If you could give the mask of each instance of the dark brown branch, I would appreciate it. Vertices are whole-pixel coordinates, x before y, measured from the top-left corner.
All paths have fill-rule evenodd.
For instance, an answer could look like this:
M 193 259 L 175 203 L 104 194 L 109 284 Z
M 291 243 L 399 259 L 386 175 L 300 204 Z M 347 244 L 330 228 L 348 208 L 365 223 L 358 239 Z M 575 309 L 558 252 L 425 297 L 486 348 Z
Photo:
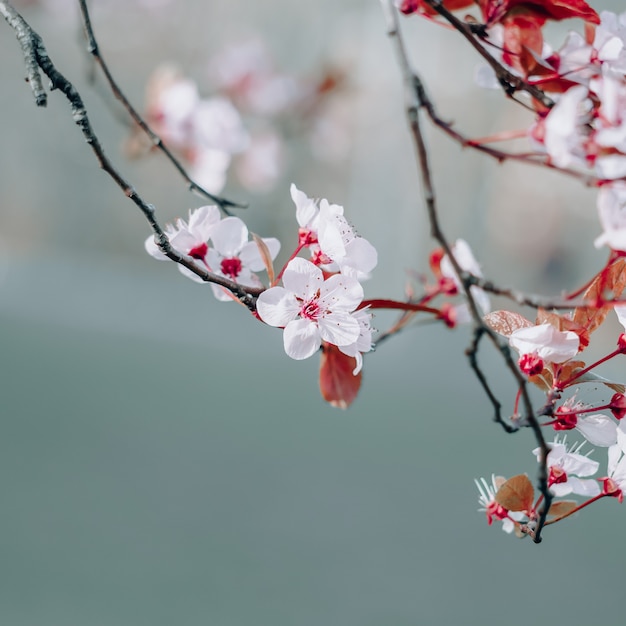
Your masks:
M 115 97 L 120 101 L 135 123 L 148 137 L 153 145 L 162 152 L 187 183 L 190 191 L 197 193 L 216 203 L 225 213 L 230 214 L 226 207 L 245 208 L 245 205 L 228 200 L 216 195 L 212 194 L 192 180 L 180 162 L 162 140 L 150 127 L 124 94 L 111 73 L 108 66 L 100 52 L 93 28 L 86 0 L 79 0 L 85 34 L 87 39 L 87 49 L 101 69 Z
M 406 114 L 415 146 L 424 199 L 433 238 L 437 241 L 449 258 L 455 272 L 462 285 L 474 323 L 475 333 L 474 345 L 468 351 L 468 357 L 475 372 L 479 372 L 479 380 L 499 416 L 500 404 L 495 397 L 486 383 L 486 378 L 476 363 L 476 351 L 478 343 L 483 335 L 487 336 L 502 356 L 520 391 L 525 414 L 523 420 L 518 419 L 518 423 L 531 429 L 540 448 L 540 466 L 538 480 L 538 488 L 544 496 L 544 502 L 537 525 L 533 530 L 533 540 L 538 544 L 541 540 L 541 533 L 552 499 L 547 483 L 547 457 L 550 450 L 535 414 L 528 390 L 527 380 L 520 372 L 512 356 L 509 346 L 491 329 L 485 325 L 471 291 L 473 280 L 468 273 L 463 270 L 452 253 L 451 248 L 440 226 L 434 188 L 430 171 L 429 158 L 420 124 L 419 113 L 425 98 L 423 83 L 411 66 L 399 28 L 398 14 L 391 0 L 386 0 L 382 3 L 387 16 L 388 34 L 393 41 L 405 85 L 406 101 Z M 469 31 L 468 35 L 473 39 L 473 35 Z
M 70 81 L 57 69 L 50 59 L 40 36 L 34 31 L 17 11 L 7 1 L 0 1 L 0 12 L 5 18 L 8 24 L 14 29 L 23 49 L 28 49 L 30 57 L 49 79 L 51 91 L 57 89 L 63 93 L 70 105 L 73 119 L 81 131 L 85 140 L 92 150 L 100 166 L 114 181 L 123 192 L 141 211 L 149 223 L 155 235 L 155 240 L 159 247 L 168 258 L 185 267 L 205 281 L 217 284 L 229 290 L 245 305 L 251 310 L 255 310 L 257 297 L 262 290 L 246 287 L 197 266 L 193 260 L 172 247 L 165 233 L 155 218 L 155 210 L 152 204 L 146 203 L 118 171 L 106 155 L 102 146 L 93 129 L 81 96 Z M 35 93 L 36 103 L 41 98 Z M 33 71 L 29 65 L 28 72 Z

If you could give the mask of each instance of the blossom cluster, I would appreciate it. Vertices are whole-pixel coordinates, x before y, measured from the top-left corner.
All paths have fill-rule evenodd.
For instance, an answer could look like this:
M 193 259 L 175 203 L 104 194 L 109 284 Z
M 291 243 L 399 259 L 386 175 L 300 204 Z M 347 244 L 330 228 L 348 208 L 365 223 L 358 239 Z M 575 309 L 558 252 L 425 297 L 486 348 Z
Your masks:
M 584 303 L 568 312 L 539 311 L 534 322 L 512 311 L 493 311 L 480 267 L 466 241 L 460 239 L 430 253 L 430 267 L 434 282 L 421 275 L 422 295 L 408 288 L 405 300 L 365 299 L 363 284 L 377 265 L 377 251 L 368 240 L 358 235 L 344 214 L 344 208 L 325 199 L 315 200 L 291 184 L 297 228 L 293 249 L 278 273 L 273 266 L 281 246 L 275 238 L 251 237 L 241 218 L 221 215 L 216 206 L 200 207 L 164 230 L 173 248 L 197 262 L 198 273 L 181 266 L 181 272 L 199 282 L 208 282 L 219 300 L 237 300 L 241 289 L 253 298 L 253 314 L 267 325 L 282 329 L 284 350 L 289 357 L 302 361 L 321 351 L 320 385 L 324 398 L 337 406 L 348 407 L 359 389 L 364 355 L 374 347 L 373 311 L 379 307 L 402 311 L 399 320 L 379 338 L 405 329 L 417 313 L 426 313 L 450 327 L 481 318 L 518 353 L 519 372 L 545 394 L 545 405 L 530 417 L 518 409 L 526 387 L 519 385 L 511 421 L 513 430 L 525 426 L 557 433 L 551 443 L 540 446 L 533 452 L 548 474 L 543 493 L 537 498 L 526 475 L 478 480 L 479 501 L 489 523 L 500 519 L 506 532 L 530 535 L 541 514 L 541 505 L 546 500 L 549 523 L 560 521 L 605 496 L 623 500 L 626 477 L 626 388 L 595 373 L 601 364 L 626 352 L 626 307 L 620 304 L 626 281 L 626 105 L 626 15 L 598 14 L 582 0 L 569 4 L 553 0 L 486 0 L 478 4 L 485 27 L 480 38 L 500 65 L 530 87 L 539 87 L 545 98 L 533 97 L 529 107 L 535 118 L 526 135 L 545 164 L 568 171 L 594 173 L 600 187 L 598 203 L 604 234 L 596 239 L 596 245 L 608 245 L 612 252 L 607 264 L 579 294 Z M 271 116 L 296 105 L 299 97 L 294 82 L 274 71 L 252 50 L 230 49 L 213 68 L 224 95 L 203 100 L 194 82 L 167 71 L 152 82 L 148 97 L 150 119 L 166 140 L 194 163 L 204 162 L 197 180 L 209 189 L 221 189 L 231 156 L 246 151 L 252 140 L 243 125 L 236 106 Z M 612 352 L 589 365 L 581 359 L 593 333 L 614 310 L 625 329 Z M 547 20 L 558 20 L 579 17 L 586 21 L 585 35 L 570 33 L 564 46 L 554 52 L 544 40 L 542 29 Z M 580 388 L 589 382 L 599 383 L 614 392 L 604 404 L 583 402 Z M 435 16 L 430 0 L 399 1 L 401 11 Z M 156 258 L 166 258 L 153 238 L 146 240 L 146 250 Z M 443 6 L 452 11 L 470 6 L 468 0 L 444 0 Z M 605 474 L 597 478 L 602 463 L 594 458 L 596 448 L 606 452 Z M 575 430 L 585 441 L 569 445 L 563 431 Z M 267 270 L 268 282 L 264 286 L 257 273 Z M 459 295 L 466 297 L 461 303 L 448 300 Z M 221 170 L 213 164 L 221 160 L 225 165 Z
M 231 165 L 240 184 L 252 191 L 263 192 L 270 190 L 285 172 L 288 156 L 287 137 L 300 125 L 308 138 L 313 155 L 323 160 L 340 161 L 347 155 L 346 127 L 341 108 L 336 106 L 332 96 L 342 85 L 342 72 L 332 66 L 318 77 L 302 78 L 277 70 L 263 41 L 257 37 L 228 45 L 208 59 L 206 75 L 210 97 L 202 96 L 200 84 L 167 64 L 155 69 L 146 86 L 145 117 L 157 135 L 188 164 L 191 178 L 209 193 L 218 194 L 224 188 Z M 150 148 L 139 128 L 135 130 L 125 143 L 130 156 L 141 156 Z
M 484 86 L 502 88 L 503 70 L 526 86 L 531 95 L 526 107 L 535 114 L 532 124 L 525 134 L 533 148 L 530 158 L 549 166 L 595 180 L 599 188 L 597 205 L 603 233 L 594 240 L 597 247 L 607 245 L 611 252 L 607 264 L 587 286 L 574 294 L 582 297 L 584 304 L 565 313 L 539 310 L 534 322 L 510 311 L 498 311 L 485 315 L 487 326 L 504 337 L 519 356 L 518 363 L 521 374 L 545 393 L 545 404 L 533 417 L 541 429 L 552 429 L 560 434 L 549 444 L 534 451 L 548 471 L 547 486 L 554 498 L 577 495 L 585 501 L 554 500 L 547 513 L 549 524 L 565 518 L 603 497 L 616 497 L 621 503 L 626 485 L 626 398 L 624 385 L 606 380 L 596 373 L 597 366 L 626 352 L 626 332 L 619 335 L 616 349 L 590 365 L 581 360 L 593 333 L 613 310 L 626 331 L 626 309 L 621 300 L 626 281 L 626 117 L 626 14 L 598 13 L 583 0 L 481 0 L 477 3 L 484 28 L 477 37 L 495 62 L 477 72 L 477 81 Z M 507 480 L 495 476 L 477 481 L 480 505 L 490 524 L 495 519 L 501 520 L 505 531 L 532 534 L 544 496 L 535 500 L 533 487 L 524 474 Z M 576 17 L 586 22 L 583 34 L 571 30 L 564 44 L 555 51 L 544 39 L 543 28 L 548 20 L 558 21 Z M 609 401 L 599 404 L 580 401 L 581 387 L 590 382 L 599 383 L 614 392 Z M 418 13 L 432 18 L 439 13 L 431 0 L 400 0 L 397 5 L 404 14 Z M 602 464 L 591 457 L 594 452 L 580 453 L 585 444 L 605 451 L 604 475 L 594 479 Z M 468 8 L 475 3 L 469 0 L 443 0 L 440 6 L 449 11 Z M 523 390 L 519 387 L 512 418 L 515 427 L 528 426 L 518 408 Z M 582 444 L 567 445 L 561 431 L 574 430 L 585 439 Z M 502 133 L 503 140 L 517 133 Z
M 294 359 L 307 359 L 319 349 L 323 341 L 337 346 L 342 353 L 356 359 L 355 375 L 362 369 L 362 353 L 370 351 L 372 344 L 371 313 L 360 307 L 365 295 L 360 281 L 366 279 L 377 264 L 377 252 L 370 242 L 357 235 L 343 215 L 343 207 L 329 203 L 325 198 L 318 203 L 292 185 L 291 195 L 296 207 L 296 216 L 299 227 L 297 248 L 282 273 L 283 286 L 274 286 L 261 294 L 257 304 L 258 313 L 261 319 L 271 326 L 284 327 L 284 345 L 286 353 Z M 308 251 L 309 259 L 295 256 L 301 251 Z
M 344 216 L 344 209 L 323 199 L 318 203 L 292 185 L 291 195 L 296 207 L 296 217 L 299 227 L 297 244 L 287 263 L 271 286 L 260 293 L 255 309 L 260 320 L 271 326 L 284 328 L 284 348 L 289 357 L 299 360 L 312 356 L 324 343 L 336 346 L 340 352 L 354 360 L 353 376 L 362 369 L 362 355 L 372 348 L 371 314 L 363 303 L 364 293 L 361 281 L 367 279 L 377 263 L 377 252 L 370 242 L 357 235 Z M 249 232 L 243 221 L 236 217 L 222 217 L 217 206 L 204 206 L 189 212 L 189 220 L 178 219 L 175 224 L 166 226 L 165 232 L 171 245 L 176 251 L 193 259 L 200 269 L 227 279 L 244 288 L 264 289 L 257 273 L 267 268 L 273 275 L 272 263 L 280 251 L 280 242 L 274 238 L 258 238 L 249 242 Z M 216 297 L 224 302 L 235 298 L 226 287 L 216 284 L 208 277 L 179 264 L 179 271 L 196 282 L 209 282 Z M 152 236 L 145 241 L 146 251 L 156 259 L 167 259 Z M 308 259 L 297 255 L 302 251 L 308 253 Z
M 215 206 L 204 206 L 189 212 L 188 222 L 179 218 L 174 225 L 166 225 L 165 232 L 173 248 L 180 253 L 190 257 L 196 261 L 200 270 L 205 270 L 246 287 L 261 288 L 262 284 L 256 272 L 266 269 L 266 261 L 261 250 L 268 252 L 270 260 L 274 260 L 280 249 L 280 242 L 274 238 L 262 238 L 262 248 L 256 241 L 249 241 L 249 232 L 244 222 L 235 216 L 222 219 L 219 209 Z M 150 255 L 159 260 L 167 259 L 156 243 L 154 237 L 150 235 L 145 242 L 145 248 Z M 218 300 L 229 301 L 232 297 L 227 289 L 210 282 L 214 294 Z M 201 283 L 205 282 L 201 275 L 192 271 L 183 265 L 178 265 L 179 271 L 194 281 Z

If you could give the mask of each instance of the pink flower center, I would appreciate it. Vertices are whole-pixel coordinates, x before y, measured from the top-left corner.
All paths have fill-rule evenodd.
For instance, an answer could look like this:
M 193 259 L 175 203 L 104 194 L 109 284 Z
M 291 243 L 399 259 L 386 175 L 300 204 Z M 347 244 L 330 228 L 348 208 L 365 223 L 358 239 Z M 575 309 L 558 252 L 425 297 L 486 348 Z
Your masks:
M 519 366 L 523 373 L 529 376 L 535 376 L 539 374 L 543 371 L 544 367 L 544 363 L 542 359 L 536 354 L 525 354 L 520 357 L 519 362 Z
M 332 259 L 322 252 L 321 249 L 311 250 L 311 262 L 318 266 L 321 265 L 327 265 L 332 263 Z
M 508 510 L 503 507 L 496 502 L 492 500 L 486 507 L 486 515 L 489 525 L 491 525 L 493 521 L 493 517 L 499 520 L 505 520 L 508 516 Z
M 555 421 L 552 425 L 554 430 L 570 430 L 576 427 L 578 418 L 576 413 L 564 407 L 559 407 L 554 414 Z
M 237 256 L 232 258 L 226 258 L 221 261 L 220 267 L 221 271 L 224 275 L 233 279 L 236 279 L 241 271 L 242 267 L 241 261 Z
M 312 321 L 316 321 L 320 315 L 321 311 L 320 307 L 317 300 L 310 300 L 312 301 L 305 302 L 301 308 L 300 313 L 301 317 Z
M 202 243 L 189 250 L 188 255 L 194 259 L 203 260 L 205 259 L 208 249 L 207 243 Z
M 303 247 L 313 245 L 318 243 L 317 232 L 301 227 L 298 232 L 299 241 L 299 245 Z
M 562 468 L 555 466 L 551 466 L 549 472 L 548 485 L 558 484 L 567 482 L 568 479 L 567 474 Z

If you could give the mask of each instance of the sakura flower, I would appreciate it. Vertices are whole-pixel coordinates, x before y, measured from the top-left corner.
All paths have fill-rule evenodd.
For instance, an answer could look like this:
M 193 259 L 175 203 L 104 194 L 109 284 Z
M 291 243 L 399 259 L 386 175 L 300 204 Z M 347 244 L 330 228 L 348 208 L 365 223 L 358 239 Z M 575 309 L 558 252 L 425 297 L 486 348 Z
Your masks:
M 170 224 L 166 225 L 165 232 L 173 248 L 179 252 L 200 261 L 206 266 L 207 261 L 208 241 L 213 231 L 220 221 L 220 212 L 216 206 L 203 206 L 189 212 L 189 221 L 178 219 L 175 226 Z M 168 259 L 158 247 L 153 236 L 146 238 L 145 245 L 146 252 L 158 260 Z M 185 267 L 178 265 L 179 271 L 197 282 L 204 282 L 199 277 L 191 272 Z
M 603 487 L 602 491 L 604 495 L 616 497 L 620 503 L 623 501 L 623 494 L 626 489 L 626 456 L 623 451 L 619 446 L 615 445 L 608 449 L 608 462 L 607 466 L 608 476 L 603 479 Z
M 597 57 L 604 64 L 608 65 L 612 71 L 626 73 L 626 12 L 618 16 L 613 12 L 603 11 L 600 15 L 601 22 L 596 28 L 593 47 L 597 52 Z
M 356 366 L 353 372 L 355 376 L 361 371 L 363 363 L 362 353 L 372 350 L 372 340 L 371 313 L 365 309 L 361 309 L 353 313 L 353 317 L 358 321 L 360 330 L 359 336 L 355 342 L 346 346 L 339 346 L 339 350 L 345 354 L 356 358 Z
M 354 312 L 363 299 L 363 289 L 357 279 L 343 274 L 336 274 L 325 280 L 321 269 L 309 261 L 296 257 L 289 262 L 283 274 L 283 287 L 277 286 L 264 291 L 259 297 L 257 303 L 257 311 L 260 318 L 269 325 L 284 328 L 283 338 L 285 351 L 291 358 L 299 360 L 308 358 L 318 350 L 323 340 L 341 348 L 351 346 L 359 341 L 362 329 L 359 319 Z
M 603 447 L 613 446 L 617 441 L 617 424 L 610 418 L 600 413 L 591 415 L 586 414 L 588 406 L 572 397 L 564 402 L 562 406 L 558 408 L 554 415 L 555 422 L 552 425 L 555 430 L 567 430 L 576 429 L 593 445 Z
M 572 358 L 577 354 L 580 341 L 578 335 L 571 331 L 560 331 L 549 323 L 521 328 L 512 332 L 509 338 L 510 345 L 516 349 L 522 356 L 527 354 L 536 355 L 545 361 L 553 363 L 562 363 Z
M 570 31 L 563 45 L 549 60 L 556 64 L 556 69 L 559 75 L 568 80 L 587 85 L 590 78 L 598 71 L 591 64 L 592 48 L 578 32 Z
M 196 104 L 191 121 L 193 128 L 195 142 L 201 147 L 220 150 L 229 154 L 239 153 L 246 149 L 249 143 L 249 136 L 243 126 L 242 119 L 237 110 L 230 101 L 225 98 L 211 98 L 201 100 Z
M 200 100 L 197 86 L 192 80 L 183 78 L 176 69 L 168 66 L 158 68 L 151 78 L 148 88 L 149 114 L 157 125 L 157 129 L 166 141 L 179 146 L 185 145 L 192 140 L 192 118 Z
M 468 243 L 462 239 L 458 239 L 452 247 L 452 253 L 462 270 L 482 279 L 483 275 L 480 266 L 473 253 Z M 446 255 L 441 259 L 440 268 L 441 273 L 444 277 L 452 279 L 458 290 L 462 291 L 462 284 L 455 272 L 449 257 Z M 484 314 L 490 311 L 491 305 L 489 297 L 485 291 L 473 285 L 470 290 L 477 304 Z M 466 304 L 460 307 L 456 307 L 456 319 L 457 323 L 466 323 L 470 321 L 470 315 Z
M 240 156 L 236 165 L 236 169 L 239 180 L 246 188 L 256 191 L 267 191 L 272 188 L 284 170 L 285 164 L 285 149 L 281 137 L 273 131 L 266 131 L 252 136 L 249 148 Z
M 590 120 L 590 114 L 591 104 L 588 98 L 589 94 L 587 87 L 579 85 L 569 89 L 558 101 L 545 119 L 543 131 L 543 141 L 547 152 L 553 164 L 558 167 L 569 167 L 573 166 L 586 167 L 586 151 L 585 146 L 589 132 L 586 125 Z
M 515 521 L 520 521 L 526 516 L 521 512 L 510 512 L 496 502 L 495 495 L 500 487 L 505 481 L 503 477 L 492 475 L 490 484 L 484 477 L 479 480 L 473 479 L 479 492 L 479 503 L 482 507 L 477 510 L 486 512 L 487 520 L 489 525 L 493 524 L 493 519 L 501 520 L 503 524 L 502 528 L 504 532 L 510 534 L 515 528 Z
M 356 234 L 343 215 L 344 210 L 341 206 L 329 203 L 325 198 L 318 203 L 291 184 L 291 195 L 296 207 L 296 216 L 299 226 L 299 245 L 310 249 L 312 261 L 317 265 L 322 266 L 325 271 L 332 272 L 340 271 L 346 275 L 354 276 L 362 280 L 369 277 L 369 273 L 373 270 L 377 263 L 377 251 L 370 242 Z
M 318 237 L 319 207 L 317 202 L 313 199 L 309 197 L 292 183 L 290 189 L 290 193 L 293 201 L 296 207 L 296 217 L 299 227 L 299 245 L 308 247 L 318 244 Z
M 235 217 L 226 217 L 213 230 L 211 234 L 212 247 L 208 251 L 207 258 L 208 264 L 212 271 L 219 275 L 226 277 L 242 285 L 254 287 L 261 287 L 261 282 L 255 273 L 266 268 L 263 259 L 256 243 L 248 241 L 249 233 L 247 228 L 243 221 Z M 280 242 L 274 238 L 264 238 L 263 241 L 269 250 L 272 261 L 277 255 L 280 248 Z M 211 284 L 212 291 L 218 300 L 227 301 L 232 298 L 218 285 Z
M 318 222 L 318 238 L 320 248 L 323 254 L 336 264 L 341 272 L 347 275 L 354 276 L 362 280 L 368 277 L 377 264 L 377 251 L 370 242 L 356 234 L 343 215 L 344 208 L 338 205 L 330 204 L 323 198 L 320 203 L 320 208 Z
M 227 172 L 231 162 L 231 155 L 224 151 L 207 148 L 200 149 L 196 148 L 193 153 L 193 159 L 190 173 L 193 180 L 210 193 L 218 193 L 223 189 L 226 182 Z
M 579 453 L 584 443 L 567 448 L 565 437 L 561 440 L 557 439 L 550 444 L 551 450 L 548 455 L 547 460 L 549 471 L 549 488 L 555 496 L 562 497 L 571 493 L 588 497 L 594 497 L 601 492 L 597 481 L 586 478 L 595 474 L 599 467 L 599 463 Z M 536 448 L 533 452 L 539 462 L 541 454 L 540 448 Z
M 598 195 L 598 208 L 600 221 L 604 231 L 603 234 L 596 238 L 594 243 L 596 247 L 607 245 L 614 250 L 626 251 L 626 184 L 622 182 L 618 183 L 617 182 L 610 185 L 605 185 L 600 188 Z

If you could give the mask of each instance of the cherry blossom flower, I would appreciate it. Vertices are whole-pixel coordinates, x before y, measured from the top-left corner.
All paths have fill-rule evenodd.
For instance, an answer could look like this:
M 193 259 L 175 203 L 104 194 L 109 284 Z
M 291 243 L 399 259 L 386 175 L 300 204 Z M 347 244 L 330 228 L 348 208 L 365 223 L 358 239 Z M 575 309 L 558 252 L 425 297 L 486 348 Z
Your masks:
M 358 236 L 343 215 L 344 209 L 340 205 L 331 204 L 323 198 L 320 202 L 320 208 L 318 222 L 318 237 L 321 252 L 335 263 L 341 272 L 347 275 L 354 276 L 362 280 L 369 277 L 369 273 L 377 266 L 377 252 L 373 245 L 363 237 Z
M 226 182 L 226 173 L 234 154 L 244 151 L 249 143 L 249 137 L 238 111 L 228 99 L 220 97 L 202 98 L 195 82 L 180 75 L 179 71 L 169 66 L 163 66 L 155 71 L 147 87 L 147 105 L 148 117 L 156 132 L 169 144 L 183 155 L 191 164 L 190 174 L 195 181 L 211 193 L 219 193 Z
M 604 231 L 603 234 L 596 238 L 594 243 L 596 247 L 607 245 L 613 250 L 626 251 L 626 184 L 622 182 L 602 186 L 599 191 L 597 203 L 601 225 Z
M 299 227 L 299 241 L 302 246 L 310 246 L 318 243 L 317 230 L 318 232 L 319 210 L 318 203 L 296 187 L 296 185 L 292 183 L 290 187 L 290 191 L 291 197 L 296 207 L 296 217 Z
M 296 218 L 299 225 L 299 244 L 310 249 L 312 261 L 328 272 L 340 271 L 346 275 L 354 276 L 361 280 L 367 279 L 377 263 L 377 251 L 370 242 L 356 234 L 343 215 L 344 211 L 343 207 L 330 203 L 324 198 L 318 203 L 291 184 L 291 195 L 296 207 Z
M 572 358 L 577 354 L 580 341 L 578 335 L 571 331 L 560 331 L 549 323 L 521 328 L 512 332 L 509 338 L 510 345 L 516 349 L 522 356 L 528 354 L 536 355 L 545 361 L 553 363 L 562 363 Z
M 603 447 L 608 447 L 614 445 L 617 441 L 617 424 L 609 417 L 599 413 L 591 415 L 584 413 L 588 406 L 572 397 L 565 401 L 562 406 L 558 408 L 554 415 L 555 421 L 553 425 L 555 430 L 567 430 L 576 429 L 593 445 Z
M 613 71 L 617 72 L 626 73 L 626 12 L 619 15 L 608 11 L 604 11 L 600 13 L 601 22 L 596 28 L 593 47 L 597 52 L 598 59 L 604 64 L 608 65 Z
M 372 348 L 372 340 L 371 313 L 366 309 L 361 309 L 353 312 L 353 317 L 358 321 L 360 330 L 359 336 L 355 342 L 346 346 L 339 346 L 339 350 L 345 354 L 356 358 L 356 366 L 352 374 L 356 375 L 361 371 L 363 363 L 362 353 L 369 352 Z
M 261 282 L 255 272 L 261 271 L 266 268 L 262 256 L 256 243 L 249 241 L 249 230 L 241 219 L 234 217 L 226 217 L 211 231 L 211 241 L 213 245 L 209 249 L 207 255 L 207 261 L 211 271 L 245 286 L 256 287 L 262 287 Z M 280 249 L 280 242 L 274 238 L 262 238 L 268 249 L 272 260 L 276 257 Z M 221 286 L 210 284 L 216 299 L 223 301 L 231 300 L 230 296 Z
M 486 513 L 488 524 L 491 525 L 494 518 L 503 522 L 502 530 L 509 534 L 515 529 L 515 521 L 520 521 L 526 516 L 521 512 L 510 512 L 495 501 L 495 495 L 505 479 L 492 474 L 491 483 L 487 482 L 486 478 L 477 479 L 473 479 L 479 492 L 479 503 L 482 507 L 477 510 L 480 512 L 484 511 Z
M 363 299 L 363 288 L 355 278 L 341 274 L 336 274 L 325 280 L 321 269 L 309 261 L 298 257 L 289 262 L 283 274 L 283 287 L 277 286 L 264 291 L 258 298 L 257 309 L 260 318 L 269 325 L 284 328 L 283 340 L 286 353 L 292 358 L 297 360 L 306 359 L 315 353 L 320 347 L 322 340 L 350 350 L 348 347 L 358 342 L 362 332 L 362 326 L 354 311 Z
M 189 222 L 179 218 L 175 225 L 167 224 L 164 230 L 173 248 L 179 252 L 202 262 L 206 268 L 207 264 L 208 240 L 221 219 L 219 209 L 215 206 L 204 206 L 189 211 Z M 159 261 L 168 259 L 158 247 L 152 235 L 146 239 L 144 246 L 147 252 Z M 178 265 L 179 271 L 193 280 L 203 282 L 201 278 L 183 266 Z
M 451 250 L 453 255 L 461 269 L 477 277 L 482 278 L 483 276 L 480 265 L 476 259 L 468 243 L 462 239 L 457 239 Z M 446 254 L 442 259 L 440 265 L 440 271 L 443 276 L 452 280 L 460 292 L 462 291 L 462 284 L 455 272 L 449 257 Z M 484 314 L 488 313 L 491 308 L 490 298 L 485 291 L 476 286 L 472 286 L 470 290 L 478 306 Z M 455 307 L 456 323 L 469 323 L 471 318 L 467 304 Z
M 603 494 L 617 498 L 620 503 L 623 501 L 624 490 L 626 490 L 626 456 L 620 446 L 616 445 L 608 448 L 608 460 L 607 467 L 608 475 L 603 481 Z
M 272 188 L 284 170 L 285 164 L 285 147 L 279 134 L 269 130 L 252 136 L 249 147 L 238 159 L 235 166 L 238 178 L 242 185 L 248 189 L 256 191 L 267 191 Z
M 599 463 L 579 453 L 585 442 L 572 446 L 568 449 L 566 445 L 566 438 L 560 439 L 556 438 L 550 445 L 551 450 L 548 455 L 547 460 L 549 471 L 548 481 L 551 492 L 559 498 L 569 494 L 575 494 L 587 497 L 594 497 L 600 493 L 600 487 L 596 480 L 585 478 L 595 474 L 599 467 Z M 541 448 L 536 448 L 533 452 L 539 462 L 541 458 Z
M 546 150 L 552 162 L 555 166 L 564 168 L 573 166 L 586 167 L 586 145 L 589 133 L 587 124 L 591 121 L 591 103 L 588 98 L 589 90 L 584 85 L 578 85 L 567 90 L 554 106 L 543 122 L 543 142 Z

